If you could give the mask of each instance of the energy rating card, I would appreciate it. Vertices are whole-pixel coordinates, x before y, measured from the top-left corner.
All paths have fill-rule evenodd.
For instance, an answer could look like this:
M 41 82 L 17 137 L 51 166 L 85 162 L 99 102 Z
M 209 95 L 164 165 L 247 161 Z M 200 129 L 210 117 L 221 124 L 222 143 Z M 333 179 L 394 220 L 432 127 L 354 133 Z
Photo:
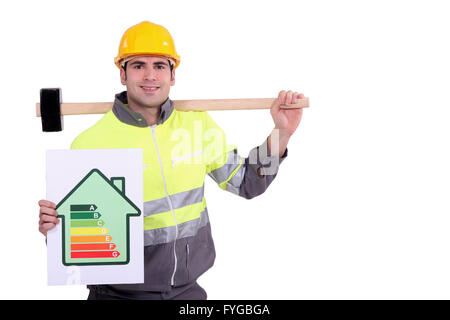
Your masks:
M 64 265 L 88 265 L 125 264 L 129 262 L 129 217 L 139 216 L 141 211 L 125 194 L 126 179 L 122 177 L 114 177 L 109 179 L 98 169 L 92 169 L 57 205 L 56 209 L 62 221 L 62 256 Z
M 78 284 L 100 284 L 143 283 L 143 216 L 142 212 L 143 200 L 143 157 L 141 149 L 103 149 L 99 150 L 47 150 L 47 174 L 46 179 L 47 199 L 57 204 L 56 208 L 60 222 L 55 228 L 48 232 L 47 238 L 48 256 L 48 284 L 53 285 Z

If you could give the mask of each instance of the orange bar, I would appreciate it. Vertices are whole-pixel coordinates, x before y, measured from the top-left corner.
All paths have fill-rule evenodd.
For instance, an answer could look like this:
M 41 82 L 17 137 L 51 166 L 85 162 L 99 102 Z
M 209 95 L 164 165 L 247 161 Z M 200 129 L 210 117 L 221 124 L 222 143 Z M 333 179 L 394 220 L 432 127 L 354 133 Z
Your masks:
M 105 235 L 103 236 L 71 236 L 71 242 L 73 243 L 77 243 L 96 242 L 101 242 L 103 243 L 112 241 L 112 237 L 109 235 Z

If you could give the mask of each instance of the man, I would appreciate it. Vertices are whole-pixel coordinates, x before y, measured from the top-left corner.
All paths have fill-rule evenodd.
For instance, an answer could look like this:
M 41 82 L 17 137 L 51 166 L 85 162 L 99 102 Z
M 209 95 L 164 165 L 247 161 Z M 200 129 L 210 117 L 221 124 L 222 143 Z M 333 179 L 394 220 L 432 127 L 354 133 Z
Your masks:
M 120 69 L 120 81 L 128 90 L 116 95 L 113 108 L 96 124 L 78 136 L 72 144 L 71 149 L 130 148 L 142 148 L 144 157 L 144 244 L 145 282 L 141 284 L 129 284 L 88 286 L 90 290 L 89 299 L 206 299 L 206 293 L 196 282 L 197 278 L 214 264 L 215 252 L 203 190 L 205 173 L 209 175 L 223 189 L 248 199 L 263 193 L 276 176 L 278 165 L 287 157 L 287 143 L 299 124 L 302 116 L 302 109 L 280 109 L 280 105 L 296 103 L 304 95 L 290 91 L 281 91 L 270 109 L 275 127 L 263 144 L 251 150 L 248 158 L 240 158 L 235 146 L 226 144 L 223 132 L 206 112 L 181 112 L 174 109 L 172 101 L 168 98 L 171 86 L 175 85 L 175 71 L 181 60 L 176 52 L 172 37 L 164 27 L 148 22 L 143 22 L 128 29 L 123 36 L 115 63 Z M 58 223 L 55 203 L 41 199 L 39 229 L 44 235 Z

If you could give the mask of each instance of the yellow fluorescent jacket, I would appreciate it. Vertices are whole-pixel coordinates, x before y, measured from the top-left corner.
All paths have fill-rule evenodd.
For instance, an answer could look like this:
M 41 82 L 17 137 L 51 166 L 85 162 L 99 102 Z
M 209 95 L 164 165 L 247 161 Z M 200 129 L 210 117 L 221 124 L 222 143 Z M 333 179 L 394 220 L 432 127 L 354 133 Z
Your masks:
M 129 109 L 127 105 L 127 91 L 116 95 L 113 109 L 105 114 L 96 124 L 79 135 L 71 145 L 71 149 L 106 149 L 139 148 L 143 149 L 144 181 L 144 242 L 145 280 L 143 284 L 105 286 L 96 286 L 105 291 L 112 288 L 124 290 L 143 291 L 164 291 L 174 285 L 178 286 L 194 281 L 214 263 L 215 254 L 204 193 L 204 179 L 207 174 L 223 189 L 248 199 L 252 198 L 264 192 L 276 175 L 279 165 L 287 155 L 287 150 L 281 158 L 267 155 L 267 140 L 261 145 L 251 150 L 248 158 L 239 157 L 236 146 L 227 144 L 224 133 L 206 112 L 181 112 L 173 108 L 173 102 L 169 99 L 162 105 L 157 125 L 148 126 L 142 115 Z M 257 175 L 258 168 L 262 168 L 263 176 Z

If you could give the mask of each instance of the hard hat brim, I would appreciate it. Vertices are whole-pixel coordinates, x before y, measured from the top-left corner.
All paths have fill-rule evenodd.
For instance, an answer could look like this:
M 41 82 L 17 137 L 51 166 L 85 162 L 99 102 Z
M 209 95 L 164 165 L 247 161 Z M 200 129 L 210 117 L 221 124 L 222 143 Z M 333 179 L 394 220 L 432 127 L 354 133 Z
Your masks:
M 174 64 L 173 68 L 176 69 L 180 63 L 180 58 L 178 57 L 174 57 L 166 55 L 168 54 L 148 53 L 134 53 L 129 55 L 121 56 L 115 58 L 114 61 L 116 65 L 119 69 L 125 62 L 130 60 L 138 56 L 153 56 L 166 58 L 172 60 Z

